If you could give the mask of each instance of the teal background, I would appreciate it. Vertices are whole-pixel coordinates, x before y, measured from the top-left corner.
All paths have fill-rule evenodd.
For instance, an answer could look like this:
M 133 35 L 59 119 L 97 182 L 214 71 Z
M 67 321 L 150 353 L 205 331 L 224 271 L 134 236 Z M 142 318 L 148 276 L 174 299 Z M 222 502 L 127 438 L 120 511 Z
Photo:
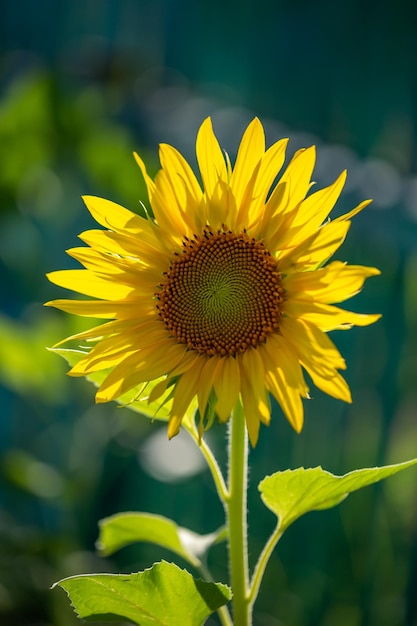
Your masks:
M 196 463 L 179 475 L 184 454 L 159 452 L 168 463 L 168 476 L 149 464 L 165 437 L 153 439 L 161 427 L 113 405 L 94 406 L 94 389 L 82 380 L 66 378 L 66 365 L 44 348 L 81 327 L 79 321 L 42 306 L 43 301 L 64 295 L 43 277 L 47 271 L 76 266 L 63 251 L 77 244 L 77 233 L 94 226 L 80 198 L 82 194 L 102 195 L 138 211 L 147 194 L 131 153 L 138 150 L 154 173 L 157 168 L 157 144 L 162 141 L 172 143 L 194 163 L 195 134 L 203 118 L 210 114 L 222 145 L 233 157 L 245 125 L 257 114 L 265 125 L 268 145 L 281 136 L 290 136 L 289 154 L 302 145 L 318 144 L 316 179 L 320 186 L 330 183 L 345 166 L 349 171 L 348 185 L 333 215 L 346 211 L 366 197 L 374 197 L 373 205 L 353 221 L 349 237 L 336 258 L 354 263 L 378 266 L 382 271 L 349 306 L 361 312 L 383 312 L 383 318 L 375 326 L 331 334 L 348 361 L 347 379 L 353 392 L 353 406 L 346 406 L 315 390 L 306 406 L 306 425 L 301 435 L 295 435 L 275 405 L 270 429 L 262 428 L 258 447 L 250 453 L 250 558 L 254 562 L 275 519 L 259 502 L 256 485 L 265 474 L 288 467 L 319 465 L 340 475 L 355 468 L 400 461 L 417 456 L 417 178 L 416 174 L 417 22 L 412 1 L 231 2 L 151 1 L 4 1 L 0 9 L 0 409 L 0 623 L 10 626 L 71 626 L 77 623 L 63 591 L 48 589 L 60 577 L 95 571 L 136 571 L 171 555 L 145 543 L 106 560 L 95 554 L 98 519 L 123 510 L 140 510 L 163 514 L 199 532 L 210 532 L 223 522 L 209 474 Z M 308 514 L 290 529 L 273 555 L 255 613 L 255 626 L 416 626 L 417 618 L 417 474 L 413 470 L 351 497 L 335 510 Z M 212 571 L 220 581 L 228 578 L 224 545 L 211 552 Z M 225 427 L 215 426 L 210 433 L 215 451 L 224 464 Z

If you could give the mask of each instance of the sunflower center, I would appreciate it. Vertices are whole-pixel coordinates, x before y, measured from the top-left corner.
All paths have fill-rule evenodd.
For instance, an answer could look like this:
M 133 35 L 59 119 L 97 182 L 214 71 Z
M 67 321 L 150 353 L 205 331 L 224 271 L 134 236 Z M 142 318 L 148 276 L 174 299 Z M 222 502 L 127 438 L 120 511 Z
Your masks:
M 182 252 L 178 253 L 156 295 L 159 314 L 161 319 L 179 343 L 185 343 L 189 348 L 208 355 L 233 355 L 244 352 L 251 346 L 255 347 L 266 339 L 267 335 L 277 330 L 282 314 L 283 291 L 276 261 L 261 242 L 252 239 L 244 232 L 237 234 L 230 231 L 218 231 L 214 233 L 207 227 L 200 236 L 195 235 L 193 240 L 184 239 Z

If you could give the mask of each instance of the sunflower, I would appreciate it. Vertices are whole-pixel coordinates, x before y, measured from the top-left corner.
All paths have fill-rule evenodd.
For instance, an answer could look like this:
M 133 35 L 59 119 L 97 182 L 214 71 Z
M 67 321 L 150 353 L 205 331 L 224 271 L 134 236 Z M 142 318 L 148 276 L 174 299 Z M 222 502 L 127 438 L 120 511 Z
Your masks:
M 82 316 L 110 320 L 67 339 L 88 342 L 89 349 L 69 373 L 74 376 L 87 376 L 95 372 L 106 371 L 95 397 L 98 403 L 115 400 L 130 390 L 135 390 L 135 400 L 148 393 L 147 383 L 154 381 L 149 398 L 153 401 L 171 396 L 168 437 L 178 434 L 183 417 L 192 402 L 197 402 L 202 423 L 210 405 L 221 422 L 227 421 L 238 401 L 243 405 L 250 442 L 256 446 L 260 423 L 270 424 L 269 393 L 273 395 L 297 433 L 303 426 L 303 398 L 310 397 L 303 368 L 317 387 L 335 398 L 351 403 L 350 389 L 338 370 L 346 369 L 345 361 L 328 336 L 328 331 L 372 324 L 380 316 L 359 314 L 335 306 L 359 292 L 366 278 L 380 273 L 377 269 L 336 261 L 328 262 L 345 239 L 352 218 L 371 201 L 365 201 L 350 212 L 332 221 L 327 218 L 345 185 L 345 171 L 328 187 L 309 194 L 315 159 L 315 146 L 297 151 L 278 181 L 274 183 L 284 162 L 287 140 L 281 139 L 266 150 L 263 126 L 256 117 L 244 131 L 234 166 L 220 147 L 208 117 L 198 130 L 196 151 L 202 186 L 184 157 L 171 145 L 160 145 L 161 168 L 153 181 L 138 154 L 134 154 L 147 186 L 151 211 L 145 218 L 105 199 L 88 196 L 83 199 L 92 216 L 104 229 L 90 229 L 79 236 L 87 246 L 67 251 L 86 268 L 48 273 L 49 281 L 94 299 L 55 300 L 46 304 Z

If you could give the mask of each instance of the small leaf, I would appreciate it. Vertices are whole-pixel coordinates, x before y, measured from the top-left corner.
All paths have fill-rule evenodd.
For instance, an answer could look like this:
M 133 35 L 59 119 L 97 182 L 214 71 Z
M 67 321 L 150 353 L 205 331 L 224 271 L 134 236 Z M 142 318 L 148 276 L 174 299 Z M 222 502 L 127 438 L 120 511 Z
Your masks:
M 141 626 L 196 626 L 204 623 L 207 617 L 231 599 L 230 588 L 220 583 L 211 583 L 193 578 L 191 574 L 173 564 L 163 561 L 142 572 L 128 575 L 120 574 L 97 574 L 77 576 L 64 579 L 55 584 L 66 591 L 79 618 L 91 621 L 107 621 L 117 618 L 129 620 Z
M 417 459 L 406 462 L 382 467 L 368 468 L 353 471 L 342 476 L 336 476 L 319 467 L 307 469 L 301 468 L 276 473 L 263 479 L 259 485 L 263 501 L 267 507 L 279 517 L 279 527 L 282 532 L 297 519 L 309 511 L 331 508 L 337 505 L 352 492 L 377 482 L 407 468 L 417 464 Z
M 100 532 L 97 547 L 106 556 L 132 543 L 144 541 L 154 543 L 170 550 L 179 555 L 195 567 L 199 567 L 201 564 L 199 559 L 213 543 L 221 540 L 222 529 L 204 536 L 196 534 L 189 530 L 178 526 L 171 520 L 162 516 L 146 513 L 126 512 L 103 519 L 99 524 Z
M 181 541 L 185 548 L 197 558 L 204 556 L 212 545 L 226 541 L 227 537 L 227 531 L 225 527 L 222 527 L 212 533 L 201 535 L 183 527 L 179 527 L 178 530 Z

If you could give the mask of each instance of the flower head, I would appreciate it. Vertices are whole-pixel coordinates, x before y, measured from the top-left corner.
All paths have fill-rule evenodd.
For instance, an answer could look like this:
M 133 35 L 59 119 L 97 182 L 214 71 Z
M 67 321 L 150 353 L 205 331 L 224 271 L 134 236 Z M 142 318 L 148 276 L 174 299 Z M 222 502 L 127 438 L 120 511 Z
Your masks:
M 184 414 L 195 397 L 202 417 L 210 401 L 220 422 L 228 419 L 238 400 L 242 401 L 252 446 L 257 442 L 260 423 L 270 424 L 269 392 L 275 397 L 293 428 L 299 432 L 303 424 L 303 398 L 309 397 L 303 367 L 317 387 L 335 398 L 351 402 L 350 389 L 338 370 L 346 369 L 345 362 L 326 332 L 375 322 L 379 316 L 354 313 L 334 306 L 359 292 L 366 278 L 378 274 L 378 269 L 328 261 L 344 241 L 352 217 L 368 204 L 367 200 L 344 216 L 329 222 L 328 217 L 344 186 L 346 171 L 327 187 L 309 194 L 315 158 L 315 147 L 297 151 L 275 186 L 274 181 L 284 162 L 287 139 L 279 141 L 266 150 L 262 125 L 256 117 L 243 134 L 234 167 L 221 150 L 208 117 L 198 132 L 196 147 L 202 187 L 187 162 L 173 146 L 160 145 L 161 168 L 153 182 L 139 156 L 135 155 L 147 186 L 152 217 L 142 217 L 110 201 L 91 196 L 83 198 L 91 214 L 104 229 L 90 230 L 79 236 L 87 246 L 68 251 L 85 269 L 53 272 L 47 276 L 53 283 L 94 298 L 90 300 L 56 300 L 47 304 L 77 315 L 112 320 L 68 339 L 87 340 L 93 346 L 69 372 L 76 377 L 103 370 L 107 373 L 96 394 L 97 403 L 115 400 L 129 390 L 136 389 L 136 400 L 146 393 L 146 382 L 159 380 L 152 388 L 151 399 L 166 398 L 168 388 L 172 402 L 168 430 L 170 438 L 178 433 Z

